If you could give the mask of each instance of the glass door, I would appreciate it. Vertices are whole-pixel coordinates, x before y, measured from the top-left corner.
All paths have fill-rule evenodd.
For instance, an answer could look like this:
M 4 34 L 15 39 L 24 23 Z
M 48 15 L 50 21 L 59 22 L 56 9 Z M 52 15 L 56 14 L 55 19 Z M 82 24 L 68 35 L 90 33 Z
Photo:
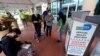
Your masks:
M 60 2 L 58 1 L 54 1 L 56 2 L 52 2 L 51 5 L 51 13 L 53 14 L 54 20 L 54 21 L 52 22 L 57 23 L 57 13 L 59 12 L 60 8 Z

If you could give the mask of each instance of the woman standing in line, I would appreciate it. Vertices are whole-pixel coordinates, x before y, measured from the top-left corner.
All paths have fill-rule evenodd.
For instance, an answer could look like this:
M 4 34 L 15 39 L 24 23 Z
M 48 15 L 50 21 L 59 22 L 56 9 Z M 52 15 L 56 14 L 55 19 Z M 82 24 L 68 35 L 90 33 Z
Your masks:
M 58 42 L 61 42 L 62 40 L 62 35 L 64 31 L 64 27 L 66 20 L 66 19 L 65 15 L 61 12 L 59 12 L 58 15 L 59 18 L 58 23 L 58 27 L 59 25 L 58 31 L 59 37 L 58 38 Z
M 32 16 L 32 20 L 34 25 L 35 31 L 35 35 L 37 36 L 35 36 L 37 41 L 39 42 L 39 39 L 41 35 L 41 16 L 38 14 L 33 14 Z
M 45 17 L 46 25 L 46 36 L 49 36 L 47 35 L 51 36 L 52 26 L 54 17 L 53 19 L 53 15 L 49 12 L 51 11 L 49 11 L 47 16 Z

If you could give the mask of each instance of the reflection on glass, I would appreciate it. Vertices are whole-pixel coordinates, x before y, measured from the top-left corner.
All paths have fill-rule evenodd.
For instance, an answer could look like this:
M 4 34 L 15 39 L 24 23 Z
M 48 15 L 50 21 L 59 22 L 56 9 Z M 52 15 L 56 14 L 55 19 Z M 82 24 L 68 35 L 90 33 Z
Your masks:
M 78 5 L 83 5 L 83 0 L 64 0 L 64 4 L 67 3 L 65 4 L 70 3 L 78 3 Z
M 58 12 L 60 8 L 60 2 L 52 2 L 51 5 L 51 11 L 53 15 L 57 15 Z
M 75 1 L 73 0 L 64 0 L 64 3 L 73 3 Z

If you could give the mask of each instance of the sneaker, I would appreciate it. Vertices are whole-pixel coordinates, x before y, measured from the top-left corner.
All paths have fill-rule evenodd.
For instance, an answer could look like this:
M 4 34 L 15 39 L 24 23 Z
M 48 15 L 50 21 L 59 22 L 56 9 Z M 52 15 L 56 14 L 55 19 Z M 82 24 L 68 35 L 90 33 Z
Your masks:
M 39 43 L 40 42 L 39 39 L 37 39 L 35 40 Z

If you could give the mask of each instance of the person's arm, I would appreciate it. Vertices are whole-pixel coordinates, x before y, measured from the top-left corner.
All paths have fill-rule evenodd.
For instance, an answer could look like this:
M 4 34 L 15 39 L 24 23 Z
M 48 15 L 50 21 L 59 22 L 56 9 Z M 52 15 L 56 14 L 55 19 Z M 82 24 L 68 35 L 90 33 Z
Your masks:
M 44 19 L 45 23 L 46 22 L 48 17 L 47 15 Z
M 42 22 L 42 18 L 40 14 L 39 16 L 39 23 L 41 23 Z
M 46 11 L 44 11 L 42 15 L 43 15 L 43 21 L 45 21 L 45 17 L 47 16 L 48 12 Z
M 52 16 L 52 20 L 54 20 L 53 14 Z
M 4 38 L 2 42 L 2 48 L 4 48 L 4 50 L 2 51 L 6 52 L 6 55 L 11 56 L 11 54 L 10 50 L 11 52 L 10 47 L 10 38 L 11 37 L 7 36 L 2 37 Z
M 42 20 L 44 23 L 45 19 L 44 15 L 42 15 L 42 16 Z

